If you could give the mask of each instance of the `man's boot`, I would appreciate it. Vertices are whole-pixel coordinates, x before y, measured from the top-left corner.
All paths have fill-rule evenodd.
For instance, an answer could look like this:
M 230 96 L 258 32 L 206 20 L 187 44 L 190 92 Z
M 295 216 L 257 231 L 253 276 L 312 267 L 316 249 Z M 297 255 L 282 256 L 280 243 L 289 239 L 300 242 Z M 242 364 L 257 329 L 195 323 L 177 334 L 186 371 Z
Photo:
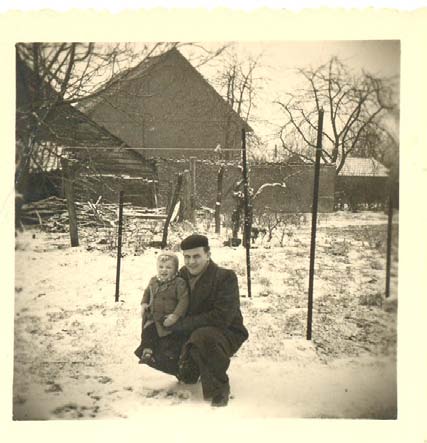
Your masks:
M 220 407 L 227 406 L 229 399 L 230 392 L 230 388 L 229 384 L 226 384 L 222 390 L 217 393 L 212 397 L 211 406 L 216 407 Z

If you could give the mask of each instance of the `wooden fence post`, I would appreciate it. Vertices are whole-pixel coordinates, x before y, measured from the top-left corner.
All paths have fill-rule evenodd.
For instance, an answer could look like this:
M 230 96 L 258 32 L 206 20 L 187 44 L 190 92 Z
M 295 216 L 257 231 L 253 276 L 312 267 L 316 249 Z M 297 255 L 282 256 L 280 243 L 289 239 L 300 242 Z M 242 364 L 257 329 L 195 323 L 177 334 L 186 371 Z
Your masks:
M 153 191 L 153 195 L 155 208 L 158 208 L 158 197 L 156 181 L 153 179 L 152 183 Z
M 190 170 L 191 190 L 191 195 L 192 205 L 193 209 L 195 209 L 196 197 L 196 157 L 190 157 Z
M 224 172 L 225 168 L 224 165 L 221 165 L 218 171 L 217 180 L 217 196 L 215 206 L 215 232 L 220 235 L 221 229 L 221 208 L 222 198 L 223 180 Z
M 77 219 L 75 206 L 74 187 L 75 170 L 69 163 L 67 159 L 63 158 L 61 161 L 64 177 L 64 191 L 67 203 L 67 207 L 69 216 L 69 226 L 71 245 L 73 247 L 79 246 Z
M 181 201 L 180 212 L 180 220 L 188 220 L 194 223 L 195 219 L 195 212 L 192 204 L 191 185 L 191 178 L 189 170 L 185 170 L 182 175 L 182 191 L 180 201 Z
M 174 193 L 172 197 L 167 216 L 165 222 L 163 230 L 163 235 L 162 239 L 161 248 L 163 249 L 166 247 L 167 243 L 168 230 L 169 226 L 173 213 L 173 212 L 178 201 L 183 179 L 183 174 L 179 172 L 178 176 L 177 183 Z
M 165 207 L 166 205 L 166 213 L 168 213 L 169 212 L 173 196 L 173 184 L 171 180 L 168 180 L 168 184 L 167 201 Z

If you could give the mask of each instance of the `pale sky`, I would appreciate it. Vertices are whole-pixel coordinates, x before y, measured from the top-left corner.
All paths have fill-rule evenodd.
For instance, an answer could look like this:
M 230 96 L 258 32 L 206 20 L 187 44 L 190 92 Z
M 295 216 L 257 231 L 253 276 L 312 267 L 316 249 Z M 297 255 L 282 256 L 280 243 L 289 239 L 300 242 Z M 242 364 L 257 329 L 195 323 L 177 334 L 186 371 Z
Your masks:
M 363 40 L 359 41 L 283 41 L 261 42 L 235 42 L 236 53 L 243 58 L 247 56 L 258 57 L 261 53 L 260 68 L 257 74 L 264 79 L 260 83 L 262 90 L 258 92 L 257 108 L 253 115 L 254 119 L 251 124 L 257 134 L 268 141 L 270 146 L 279 142 L 272 136 L 283 120 L 281 112 L 278 105 L 274 105 L 273 101 L 279 98 L 283 98 L 286 92 L 291 92 L 297 88 L 300 82 L 300 78 L 295 72 L 295 68 L 304 67 L 316 67 L 327 62 L 332 56 L 336 56 L 355 72 L 363 70 L 379 76 L 391 77 L 400 75 L 400 42 L 396 40 L 390 40 L 372 41 Z M 200 72 L 209 80 L 217 67 L 218 60 L 200 68 Z M 194 49 L 184 47 L 181 51 L 186 57 L 190 56 Z M 214 47 L 219 44 L 200 42 L 205 47 Z

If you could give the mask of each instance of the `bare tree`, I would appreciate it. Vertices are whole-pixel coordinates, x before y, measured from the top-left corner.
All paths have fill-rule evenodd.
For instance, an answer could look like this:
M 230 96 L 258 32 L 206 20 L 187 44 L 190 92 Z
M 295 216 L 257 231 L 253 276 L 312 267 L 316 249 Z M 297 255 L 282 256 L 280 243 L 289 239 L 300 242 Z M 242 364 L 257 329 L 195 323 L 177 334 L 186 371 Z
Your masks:
M 257 76 L 257 71 L 261 56 L 244 58 L 236 53 L 231 46 L 222 52 L 223 56 L 219 61 L 221 64 L 216 76 L 212 81 L 232 110 L 247 123 L 250 123 L 252 117 L 253 111 L 256 107 L 256 100 L 257 94 L 261 86 L 260 82 L 261 78 Z M 232 137 L 240 137 L 240 133 L 235 129 L 233 117 L 233 113 L 231 109 L 227 116 L 224 129 L 225 135 L 225 150 L 230 148 L 237 143 Z M 259 144 L 260 142 L 255 134 L 248 133 L 248 144 Z
M 17 143 L 17 159 L 15 181 L 16 188 L 25 194 L 28 176 L 31 163 L 37 166 L 41 150 L 46 151 L 46 141 L 53 139 L 60 140 L 61 136 L 52 122 L 56 117 L 59 109 L 77 102 L 83 97 L 98 95 L 104 85 L 126 66 L 134 61 L 135 57 L 132 47 L 127 44 L 104 45 L 91 43 L 18 43 L 16 46 L 17 80 L 16 135 Z M 160 44 L 154 43 L 140 49 L 139 57 L 147 56 L 165 48 Z M 60 155 L 55 146 L 48 146 L 47 150 L 53 155 Z
M 299 69 L 298 72 L 305 83 L 306 87 L 288 96 L 287 101 L 276 101 L 283 111 L 286 120 L 280 130 L 280 137 L 284 150 L 290 154 L 296 153 L 309 162 L 313 162 L 316 145 L 317 123 L 319 110 L 323 108 L 325 112 L 322 157 L 323 161 L 337 164 L 337 173 L 342 169 L 347 157 L 356 153 L 381 126 L 383 118 L 395 109 L 393 79 L 380 78 L 365 72 L 359 75 L 354 75 L 338 58 L 332 57 L 329 62 L 315 69 Z
M 100 94 L 112 83 L 125 76 L 127 70 L 151 56 L 159 55 L 173 48 L 192 44 L 193 43 L 159 42 L 143 44 L 121 43 L 106 44 L 98 43 L 20 43 L 16 44 L 17 82 L 16 133 L 16 162 L 15 185 L 18 191 L 25 194 L 31 164 L 43 169 L 40 163 L 40 153 L 61 157 L 61 152 L 55 144 L 49 143 L 53 138 L 55 141 L 63 139 L 62 145 L 66 146 L 67 139 L 52 122 L 57 118 L 58 110 L 76 103 L 83 98 L 95 97 Z M 199 58 L 200 63 L 221 53 L 221 47 L 213 51 L 206 50 Z

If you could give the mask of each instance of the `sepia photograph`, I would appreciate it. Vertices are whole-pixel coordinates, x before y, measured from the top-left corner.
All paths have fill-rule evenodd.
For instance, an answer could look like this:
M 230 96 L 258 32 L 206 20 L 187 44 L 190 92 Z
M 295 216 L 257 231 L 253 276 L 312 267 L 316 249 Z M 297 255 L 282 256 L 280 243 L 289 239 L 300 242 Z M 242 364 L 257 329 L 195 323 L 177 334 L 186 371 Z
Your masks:
M 15 275 L 13 377 L 13 417 L 14 421 L 124 419 L 187 412 L 203 420 L 214 412 L 223 418 L 290 418 L 394 420 L 398 419 L 397 384 L 399 213 L 400 90 L 401 42 L 396 39 L 358 40 L 184 41 L 96 42 L 16 41 L 14 47 L 16 68 L 15 151 Z

